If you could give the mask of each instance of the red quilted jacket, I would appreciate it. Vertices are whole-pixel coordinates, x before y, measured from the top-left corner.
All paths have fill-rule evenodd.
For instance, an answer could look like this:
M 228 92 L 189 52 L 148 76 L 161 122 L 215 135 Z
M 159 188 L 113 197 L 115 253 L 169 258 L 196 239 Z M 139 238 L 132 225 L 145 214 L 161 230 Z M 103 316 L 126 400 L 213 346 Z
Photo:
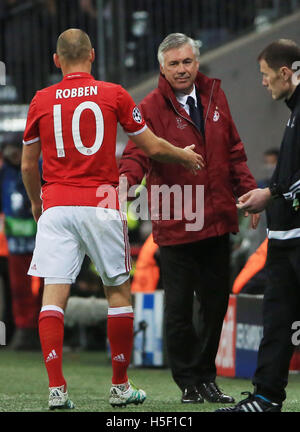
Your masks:
M 181 165 L 160 163 L 149 158 L 129 140 L 120 162 L 120 174 L 126 174 L 130 186 L 141 182 L 145 173 L 149 193 L 152 185 L 178 185 L 182 188 L 186 185 L 192 185 L 193 190 L 192 201 L 193 210 L 196 211 L 196 185 L 204 185 L 204 225 L 198 231 L 187 231 L 186 226 L 194 222 L 186 219 L 183 209 L 180 221 L 174 213 L 174 206 L 171 199 L 171 207 L 170 220 L 161 220 L 162 200 L 159 201 L 158 220 L 152 220 L 153 234 L 154 240 L 159 246 L 180 244 L 198 241 L 210 237 L 223 235 L 227 232 L 238 232 L 238 222 L 236 204 L 237 197 L 257 187 L 256 183 L 246 164 L 247 159 L 244 148 L 231 116 L 226 96 L 220 86 L 220 80 L 209 78 L 198 72 L 195 84 L 203 106 L 203 112 L 205 124 L 205 140 L 185 111 L 178 102 L 171 87 L 166 79 L 160 74 L 158 87 L 144 98 L 140 105 L 141 110 L 148 126 L 155 134 L 182 148 L 188 145 L 195 144 L 195 151 L 203 155 L 207 166 L 194 176 Z M 149 203 L 151 209 L 151 194 L 148 193 Z

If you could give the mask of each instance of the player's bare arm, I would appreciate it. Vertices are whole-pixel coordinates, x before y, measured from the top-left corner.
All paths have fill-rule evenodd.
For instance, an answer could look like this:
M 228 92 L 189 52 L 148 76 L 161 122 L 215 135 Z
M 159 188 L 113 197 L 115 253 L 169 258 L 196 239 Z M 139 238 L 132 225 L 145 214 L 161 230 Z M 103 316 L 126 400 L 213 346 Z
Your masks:
M 174 146 L 164 139 L 157 137 L 148 127 L 145 131 L 137 135 L 130 137 L 133 142 L 147 154 L 151 158 L 161 162 L 174 163 L 181 163 L 185 168 L 194 172 L 197 170 L 202 169 L 205 165 L 203 157 L 193 151 L 195 145 L 188 146 L 184 149 Z
M 42 201 L 40 197 L 41 191 L 41 181 L 39 167 L 39 160 L 41 152 L 41 145 L 39 141 L 32 144 L 23 146 L 22 159 L 21 166 L 22 174 L 22 178 L 29 198 L 31 202 L 32 207 L 32 211 L 35 221 L 37 222 L 42 212 Z

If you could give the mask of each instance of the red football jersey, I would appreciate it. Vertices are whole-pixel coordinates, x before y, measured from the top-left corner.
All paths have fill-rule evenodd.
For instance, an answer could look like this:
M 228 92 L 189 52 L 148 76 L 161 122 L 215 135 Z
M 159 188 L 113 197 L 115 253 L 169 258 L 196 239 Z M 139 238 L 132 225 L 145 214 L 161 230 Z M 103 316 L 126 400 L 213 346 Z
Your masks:
M 139 110 L 128 92 L 119 85 L 95 80 L 89 73 L 80 73 L 66 74 L 61 82 L 41 90 L 36 93 L 30 105 L 24 134 L 23 145 L 29 145 L 40 140 L 43 158 L 43 178 L 46 182 L 42 188 L 43 209 L 64 205 L 101 206 L 101 199 L 107 197 L 103 192 L 103 185 L 115 188 L 119 182 L 119 175 L 115 156 L 116 146 L 117 122 L 119 121 L 125 131 L 129 135 L 133 135 L 143 132 L 147 126 Z M 106 204 L 102 205 L 115 209 L 115 203 Z M 98 189 L 102 184 L 102 190 Z

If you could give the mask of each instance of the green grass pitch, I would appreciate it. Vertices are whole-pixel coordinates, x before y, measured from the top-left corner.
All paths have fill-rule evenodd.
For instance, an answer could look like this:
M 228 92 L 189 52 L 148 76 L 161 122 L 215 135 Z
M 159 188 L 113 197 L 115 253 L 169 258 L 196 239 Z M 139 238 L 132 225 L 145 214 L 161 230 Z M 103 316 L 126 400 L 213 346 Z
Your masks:
M 66 352 L 64 356 L 64 372 L 68 385 L 69 394 L 76 406 L 77 412 L 192 412 L 211 412 L 223 405 L 206 403 L 194 405 L 183 405 L 180 401 L 181 393 L 171 378 L 170 369 L 150 369 L 130 368 L 129 375 L 135 383 L 147 392 L 147 399 L 142 406 L 130 406 L 123 408 L 112 408 L 108 402 L 108 395 L 110 387 L 111 369 L 107 354 L 103 352 Z M 48 411 L 47 405 L 48 395 L 48 381 L 41 354 L 37 352 L 13 352 L 0 347 L 0 412 L 39 412 Z M 283 411 L 300 411 L 300 374 L 291 374 L 289 378 L 289 384 L 287 388 L 287 399 L 284 405 Z M 252 391 L 252 386 L 250 380 L 235 379 L 219 377 L 217 381 L 222 389 L 235 397 L 237 401 L 244 397 L 239 394 L 243 391 Z

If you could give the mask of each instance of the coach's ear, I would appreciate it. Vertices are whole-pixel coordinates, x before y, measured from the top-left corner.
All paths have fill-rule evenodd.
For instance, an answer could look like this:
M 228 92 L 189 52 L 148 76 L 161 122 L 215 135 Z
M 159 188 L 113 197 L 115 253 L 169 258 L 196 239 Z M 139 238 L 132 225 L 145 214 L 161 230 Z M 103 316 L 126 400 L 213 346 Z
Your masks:
M 59 69 L 61 68 L 60 59 L 59 61 L 59 57 L 55 52 L 53 55 L 53 59 L 55 66 Z

